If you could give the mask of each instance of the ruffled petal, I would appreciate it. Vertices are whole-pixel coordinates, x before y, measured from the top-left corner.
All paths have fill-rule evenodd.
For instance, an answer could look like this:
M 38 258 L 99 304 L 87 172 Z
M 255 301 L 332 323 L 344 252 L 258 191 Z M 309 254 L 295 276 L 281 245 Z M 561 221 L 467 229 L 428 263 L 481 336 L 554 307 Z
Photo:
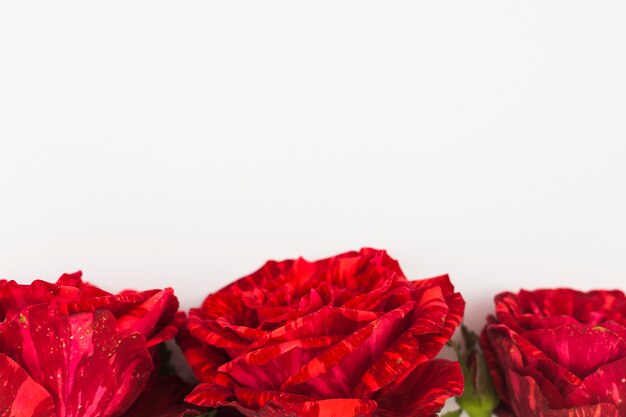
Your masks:
M 549 357 L 524 337 L 501 325 L 493 325 L 488 327 L 488 332 L 492 345 L 497 346 L 496 350 L 500 361 L 505 369 L 512 368 L 517 371 L 526 368 L 525 374 L 532 372 L 534 377 L 541 376 L 538 380 L 543 388 L 545 382 L 551 383 L 545 387 L 553 392 L 552 386 L 556 388 L 556 392 L 549 397 L 552 407 L 565 406 L 564 397 L 581 382 L 580 378 Z M 516 354 L 512 353 L 513 348 Z
M 619 335 L 600 326 L 591 327 L 578 324 L 572 324 L 552 329 L 544 329 L 525 332 L 523 336 L 556 363 L 565 368 L 580 378 L 584 378 L 595 371 L 598 367 L 626 356 L 626 342 Z
M 510 395 L 513 400 L 512 408 L 517 416 L 540 417 L 621 417 L 620 411 L 615 405 L 608 403 L 600 403 L 593 405 L 576 406 L 572 407 L 556 409 L 551 408 L 548 402 L 537 383 L 532 377 L 520 375 L 516 372 L 512 371 L 507 373 Z
M 232 387 L 234 382 L 225 374 L 217 372 L 219 367 L 230 360 L 225 351 L 202 343 L 191 335 L 187 329 L 183 328 L 177 337 L 177 341 L 196 377 L 199 381 L 213 384 L 214 383 L 227 387 Z
M 261 417 L 282 417 L 286 416 L 309 417 L 369 417 L 376 411 L 376 403 L 370 400 L 356 399 L 349 398 L 345 399 L 341 398 L 323 400 L 311 401 L 296 403 L 278 404 L 270 403 L 263 408 L 258 415 Z
M 136 332 L 142 335 L 148 342 L 148 346 L 157 345 L 159 341 L 150 341 L 151 337 L 157 332 L 159 328 L 170 323 L 178 311 L 179 303 L 171 288 L 166 288 L 153 295 L 117 319 L 117 327 L 120 332 Z
M 378 404 L 377 416 L 384 417 L 431 417 L 441 409 L 446 401 L 451 397 L 460 395 L 463 391 L 463 376 L 458 362 L 452 362 L 444 360 L 432 360 L 416 366 L 405 378 L 383 389 L 379 394 L 374 397 Z
M 9 319 L 14 315 L 18 313 L 23 309 L 29 306 L 37 304 L 48 303 L 53 301 L 61 303 L 70 302 L 78 297 L 78 289 L 73 287 L 54 284 L 39 280 L 35 280 L 29 285 L 21 285 L 13 281 L 8 281 L 4 280 L 0 282 L 0 330 L 4 320 Z
M 579 386 L 571 392 L 567 399 L 570 404 L 575 405 L 581 405 L 599 403 L 611 403 L 617 406 L 622 416 L 626 416 L 626 357 L 619 360 L 599 368 L 592 374 L 585 378 Z
M 284 383 L 282 389 L 288 389 L 295 386 L 306 383 L 306 387 L 301 385 L 299 389 L 324 397 L 347 397 L 351 396 L 352 391 L 371 364 L 371 362 L 379 359 L 387 348 L 411 325 L 411 319 L 416 307 L 415 302 L 411 302 L 384 315 L 378 319 L 358 330 L 307 363 Z
M 226 406 L 231 404 L 231 400 L 235 399 L 235 394 L 233 390 L 222 387 L 212 383 L 200 383 L 193 389 L 191 393 L 186 396 L 185 401 L 198 406 L 215 408 L 221 406 Z
M 97 297 L 101 297 L 111 295 L 110 293 L 88 283 L 82 281 L 82 271 L 77 272 L 68 274 L 64 274 L 57 280 L 57 284 L 68 287 L 75 287 L 78 291 L 78 299 L 81 300 Z
M 420 348 L 420 352 L 429 358 L 433 358 L 440 352 L 443 347 L 450 339 L 458 327 L 464 315 L 465 301 L 459 293 L 455 293 L 445 296 L 445 303 L 447 306 L 447 313 L 441 318 L 440 313 L 444 310 L 439 307 L 439 314 L 428 310 L 423 307 L 419 314 L 420 318 L 413 329 L 413 333 L 419 336 Z M 419 325 L 423 320 L 431 320 L 432 324 Z M 439 327 L 434 325 L 441 323 Z M 435 330 L 430 333 L 430 329 Z
M 317 400 L 307 396 L 276 391 L 258 391 L 247 389 L 236 389 L 236 401 L 227 401 L 226 398 L 233 398 L 226 393 L 220 394 L 219 390 L 215 390 L 208 387 L 195 389 L 191 395 L 187 397 L 187 401 L 202 402 L 197 396 L 203 395 L 205 399 L 212 398 L 203 404 L 212 404 L 230 407 L 237 410 L 247 417 L 370 417 L 376 409 L 376 402 L 369 400 L 350 398 L 338 398 L 322 400 Z
M 251 351 L 260 347 L 281 343 L 293 340 L 332 335 L 350 335 L 381 317 L 382 313 L 326 306 L 315 312 L 288 323 L 281 327 L 276 329 L 259 339 L 248 347 L 247 351 Z
M 146 346 L 151 347 L 155 346 L 163 342 L 173 339 L 177 335 L 179 331 L 186 321 L 187 317 L 185 313 L 181 311 L 176 313 L 173 319 L 159 331 L 146 341 Z M 157 325 L 157 329 L 161 326 Z
M 301 364 L 308 362 L 332 346 L 344 339 L 344 336 L 320 336 L 289 341 L 264 347 L 241 355 L 220 367 L 219 371 L 227 374 L 243 386 L 258 389 L 276 390 L 280 389 L 287 379 L 300 369 Z
M 419 298 L 415 321 L 405 333 L 385 351 L 381 358 L 374 362 L 368 371 L 364 374 L 355 390 L 355 395 L 367 395 L 380 389 L 406 374 L 411 369 L 423 362 L 432 359 L 438 354 L 457 328 L 462 318 L 465 304 L 460 294 L 451 292 L 453 288 L 449 282 L 447 275 L 433 280 L 428 285 L 424 285 L 424 290 Z M 441 284 L 441 287 L 433 284 Z

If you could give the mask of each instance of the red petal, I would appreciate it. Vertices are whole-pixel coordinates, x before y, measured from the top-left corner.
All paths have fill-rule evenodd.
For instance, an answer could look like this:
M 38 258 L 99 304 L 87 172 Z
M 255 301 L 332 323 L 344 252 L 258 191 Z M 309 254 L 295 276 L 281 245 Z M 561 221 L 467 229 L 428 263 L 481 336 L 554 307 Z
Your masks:
M 306 382 L 306 388 L 300 387 L 307 392 L 313 392 L 323 397 L 350 397 L 353 389 L 357 384 L 372 362 L 380 358 L 385 350 L 410 326 L 412 314 L 416 307 L 415 303 L 411 302 L 382 316 L 344 339 L 339 343 L 324 352 L 307 363 L 284 383 L 282 389 L 286 389 Z
M 374 363 L 363 376 L 358 384 L 353 391 L 354 395 L 359 398 L 367 398 L 373 393 L 390 384 L 417 364 L 427 359 L 419 353 L 419 343 L 416 337 L 408 330 L 388 349 L 384 353 L 382 357 Z
M 308 362 L 331 346 L 344 339 L 344 336 L 327 336 L 294 340 L 268 346 L 246 353 L 223 365 L 219 368 L 219 372 L 224 372 L 237 381 L 243 386 L 256 389 L 278 390 L 287 379 L 300 369 L 303 364 Z
M 0 416 L 5 417 L 54 417 L 55 408 L 53 399 L 50 395 L 42 386 L 37 383 L 15 362 L 7 356 L 0 352 Z
M 452 362 L 444 360 L 432 360 L 419 365 L 406 377 L 400 381 L 386 387 L 374 397 L 378 404 L 377 416 L 384 417 L 431 417 L 441 409 L 449 397 L 460 395 L 463 391 L 463 376 L 458 362 Z
M 381 313 L 326 306 L 315 312 L 302 317 L 272 331 L 249 346 L 248 350 L 252 350 L 264 346 L 299 339 L 332 335 L 349 335 L 364 327 L 373 321 L 381 317 Z
M 454 292 L 454 288 L 448 275 L 447 274 L 435 277 L 426 279 L 411 281 L 415 288 L 421 289 L 425 289 L 435 287 L 441 288 L 444 296 L 452 295 Z
M 34 281 L 29 285 L 22 285 L 18 284 L 14 281 L 3 281 L 0 282 L 0 324 L 5 318 L 9 318 L 18 313 L 23 309 L 31 305 L 47 303 L 54 301 L 61 302 L 70 302 L 78 296 L 78 290 L 72 287 L 67 287 L 38 280 Z
M 188 403 L 203 407 L 211 407 L 213 408 L 230 404 L 230 400 L 234 399 L 235 396 L 234 391 L 211 383 L 199 383 L 185 399 Z
M 151 357 L 141 336 L 136 334 L 120 335 L 115 328 L 115 319 L 110 312 L 101 310 L 94 313 L 81 313 L 69 316 L 53 306 L 37 305 L 26 309 L 5 326 L 0 334 L 0 350 L 13 358 L 30 374 L 33 379 L 41 384 L 53 395 L 58 416 L 78 415 L 88 409 L 100 417 L 117 416 L 128 408 L 137 397 L 147 381 L 153 367 Z
M 243 350 L 249 346 L 249 342 L 242 338 L 230 329 L 225 329 L 216 324 L 215 321 L 202 320 L 192 316 L 187 321 L 186 326 L 190 334 L 195 338 L 203 343 L 220 348 L 231 348 Z
M 544 329 L 525 332 L 523 336 L 556 363 L 573 373 L 581 379 L 594 372 L 598 367 L 626 356 L 626 341 L 616 334 L 600 326 L 591 327 L 578 324 L 564 326 L 554 329 Z
M 248 417 L 370 417 L 376 408 L 375 401 L 347 398 L 316 400 L 306 396 L 275 391 L 259 391 L 244 389 L 236 389 L 236 401 L 228 401 L 232 396 L 232 392 L 222 392 L 214 387 L 210 387 L 206 384 L 199 386 L 185 399 L 196 404 L 200 403 L 204 406 L 221 406 L 232 407 Z
M 149 339 L 146 343 L 147 347 L 155 346 L 163 342 L 173 339 L 178 333 L 180 329 L 185 323 L 187 318 L 185 313 L 181 311 L 182 312 L 177 312 L 173 319 L 164 327 L 157 333 Z M 157 325 L 157 329 L 161 326 Z
M 504 403 L 510 403 L 508 396 L 505 377 L 499 362 L 498 357 L 493 345 L 491 343 L 487 331 L 490 325 L 495 319 L 492 315 L 486 318 L 488 323 L 480 334 L 480 346 L 482 351 L 494 385 L 499 396 Z
M 499 323 L 507 325 L 517 332 L 540 327 L 547 327 L 541 323 L 545 320 L 552 322 L 564 321 L 560 324 L 576 322 L 592 325 L 599 324 L 611 320 L 626 324 L 626 296 L 620 291 L 593 291 L 585 293 L 569 289 L 554 289 L 552 290 L 537 290 L 532 292 L 521 290 L 518 294 L 508 293 L 502 293 L 496 296 L 496 316 Z
M 282 417 L 286 416 L 311 417 L 370 417 L 376 409 L 376 404 L 374 401 L 350 398 L 346 399 L 341 398 L 339 399 L 332 399 L 313 401 L 298 403 L 276 404 L 271 403 L 258 414 L 262 417 Z
M 379 360 L 374 363 L 362 378 L 355 390 L 359 395 L 366 395 L 384 387 L 420 363 L 433 358 L 440 352 L 443 346 L 450 338 L 458 326 L 462 318 L 465 304 L 459 293 L 450 293 L 453 289 L 447 276 L 422 281 L 422 293 L 418 299 L 418 310 L 416 314 L 417 318 L 410 328 L 387 350 Z M 445 292 L 449 295 L 444 297 Z
M 622 416 L 626 415 L 626 381 L 626 357 L 601 367 L 595 372 L 587 377 L 568 397 L 568 401 L 573 405 L 581 405 L 599 403 L 605 402 L 615 404 L 619 409 Z
M 201 382 L 216 383 L 225 387 L 231 387 L 233 384 L 229 377 L 224 374 L 218 373 L 217 369 L 223 364 L 229 361 L 230 359 L 223 350 L 202 343 L 196 339 L 184 328 L 183 328 L 177 337 L 177 341 L 196 376 Z
M 416 334 L 420 335 L 419 339 L 420 345 L 420 352 L 424 353 L 428 358 L 433 358 L 440 352 L 443 347 L 450 339 L 459 325 L 463 317 L 465 306 L 465 302 L 459 293 L 455 293 L 445 297 L 445 302 L 448 308 L 447 314 L 443 317 L 433 312 L 429 312 L 422 306 L 423 312 L 420 312 L 420 318 L 416 324 L 416 327 L 412 331 Z M 421 323 L 424 319 L 431 320 L 436 324 L 443 322 L 442 326 L 432 333 L 428 333 L 429 328 L 436 328 L 426 325 L 420 327 L 424 329 L 423 332 L 417 325 Z
M 126 312 L 117 319 L 117 327 L 121 332 L 128 331 L 136 332 L 142 335 L 148 342 L 148 347 L 159 343 L 151 340 L 151 336 L 157 332 L 157 329 L 170 323 L 178 311 L 179 303 L 171 288 L 166 288 L 153 295 L 141 304 Z
M 576 407 L 570 407 L 558 409 L 551 409 L 546 398 L 544 396 L 535 380 L 529 376 L 522 376 L 515 372 L 508 372 L 510 396 L 513 400 L 512 408 L 517 416 L 522 417 L 530 416 L 535 417 L 622 417 L 617 407 L 612 404 L 605 403 Z
M 532 377 L 535 382 L 548 398 L 550 407 L 557 408 L 566 406 L 565 397 L 566 393 L 579 384 L 581 379 L 556 363 L 523 337 L 502 325 L 488 325 L 487 334 L 491 344 L 494 348 L 505 379 L 508 392 L 506 398 L 508 403 L 511 407 L 515 402 L 524 400 L 512 396 L 510 383 L 511 371 L 519 375 Z
M 78 297 L 82 300 L 95 297 L 99 297 L 111 295 L 111 294 L 99 288 L 88 283 L 82 281 L 82 272 L 78 270 L 78 272 L 70 274 L 64 274 L 57 280 L 57 284 L 69 287 L 73 287 L 77 289 L 79 293 Z
M 403 276 L 395 274 L 388 274 L 380 278 L 380 282 L 370 291 L 365 292 L 352 297 L 341 306 L 346 308 L 369 311 L 390 311 L 412 300 L 413 285 Z
M 269 402 L 277 404 L 281 404 L 300 403 L 315 400 L 309 396 L 277 391 L 270 391 L 266 390 L 260 391 L 251 389 L 239 388 L 235 388 L 235 394 L 238 401 L 243 407 L 254 410 L 258 410 L 265 406 Z
M 106 309 L 110 311 L 117 317 L 122 316 L 125 312 L 142 303 L 154 293 L 159 291 L 157 290 L 142 292 L 128 292 L 112 295 L 101 296 L 81 299 L 77 301 L 68 303 L 67 308 L 69 313 L 87 312 L 91 312 L 102 309 Z

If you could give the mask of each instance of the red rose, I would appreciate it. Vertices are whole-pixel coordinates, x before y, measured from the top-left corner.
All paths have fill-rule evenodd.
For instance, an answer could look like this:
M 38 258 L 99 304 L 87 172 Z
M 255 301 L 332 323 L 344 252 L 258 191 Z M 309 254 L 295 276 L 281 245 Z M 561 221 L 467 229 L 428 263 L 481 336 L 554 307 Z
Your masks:
M 171 289 L 138 292 L 127 291 L 114 295 L 81 281 L 81 273 L 61 276 L 56 285 L 38 280 L 29 285 L 19 285 L 13 281 L 0 281 L 0 417 L 112 417 L 122 415 L 140 395 L 153 370 L 153 347 L 164 341 L 174 337 L 185 318 L 184 313 L 178 313 L 178 302 Z
M 502 293 L 495 298 L 496 314 L 488 318 L 488 324 L 482 334 L 481 343 L 497 389 L 505 405 L 499 414 L 503 416 L 532 417 L 626 417 L 626 298 L 621 291 L 595 291 L 584 293 L 567 289 L 522 291 L 518 294 Z
M 462 393 L 463 382 L 458 363 L 433 359 L 453 334 L 462 317 L 465 302 L 454 290 L 447 276 L 412 282 L 405 277 L 397 262 L 381 251 L 365 249 L 314 262 L 308 262 L 302 259 L 268 263 L 256 272 L 239 280 L 208 297 L 200 308 L 192 310 L 187 325 L 188 334 L 180 338 L 181 345 L 200 383 L 186 399 L 190 403 L 206 407 L 225 406 L 235 408 L 247 416 L 354 417 L 358 416 L 407 417 L 434 416 L 448 397 Z

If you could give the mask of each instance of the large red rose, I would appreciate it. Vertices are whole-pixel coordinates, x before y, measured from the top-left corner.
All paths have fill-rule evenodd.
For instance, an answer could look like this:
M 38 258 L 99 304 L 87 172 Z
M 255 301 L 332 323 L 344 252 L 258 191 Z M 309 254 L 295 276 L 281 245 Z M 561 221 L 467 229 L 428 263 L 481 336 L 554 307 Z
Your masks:
M 464 300 L 454 290 L 447 276 L 412 282 L 405 277 L 397 262 L 382 251 L 365 249 L 314 262 L 301 259 L 268 263 L 255 273 L 242 278 L 207 298 L 200 308 L 191 310 L 186 332 L 180 339 L 180 343 L 200 383 L 186 399 L 190 403 L 207 407 L 229 406 L 250 417 L 291 416 L 314 417 L 348 417 L 365 416 L 394 417 L 430 417 L 440 410 L 446 399 L 462 392 L 463 380 L 458 363 L 434 359 L 459 325 L 464 309 Z
M 505 405 L 500 411 L 500 416 L 535 417 L 626 417 L 626 298 L 621 291 L 594 291 L 585 293 L 568 289 L 521 291 L 517 294 L 506 292 L 495 297 L 496 313 L 488 318 L 488 324 L 482 334 L 481 343 L 497 389 Z
M 20 285 L 13 281 L 0 280 L 0 417 L 114 417 L 122 415 L 140 395 L 152 373 L 154 348 L 160 343 L 174 337 L 185 318 L 184 314 L 178 312 L 178 302 L 171 289 L 143 291 L 127 291 L 114 295 L 83 282 L 80 273 L 64 275 L 54 284 L 38 280 L 29 285 Z

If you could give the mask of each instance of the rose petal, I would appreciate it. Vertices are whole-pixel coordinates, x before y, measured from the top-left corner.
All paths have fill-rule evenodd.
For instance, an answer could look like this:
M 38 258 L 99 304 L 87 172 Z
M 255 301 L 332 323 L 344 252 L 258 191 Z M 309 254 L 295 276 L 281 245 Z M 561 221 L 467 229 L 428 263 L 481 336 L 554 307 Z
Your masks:
M 78 298 L 82 300 L 95 297 L 99 297 L 111 295 L 110 293 L 88 283 L 82 281 L 82 271 L 77 271 L 79 272 L 68 274 L 64 274 L 57 280 L 57 284 L 64 286 L 77 288 L 78 292 Z
M 508 373 L 509 394 L 512 401 L 512 407 L 517 416 L 550 417 L 620 417 L 621 415 L 617 407 L 612 404 L 606 403 L 602 403 L 577 407 L 572 407 L 557 409 L 550 408 L 548 401 L 544 396 L 536 382 L 531 376 L 523 376 L 513 371 Z
M 348 398 L 347 399 L 339 398 L 335 399 L 319 400 L 299 403 L 277 404 L 268 404 L 259 414 L 260 417 L 283 417 L 286 415 L 291 415 L 299 417 L 369 417 L 376 409 L 376 404 L 374 401 Z
M 55 408 L 53 399 L 47 391 L 30 377 L 27 372 L 23 369 L 14 361 L 4 354 L 0 353 L 0 416 L 5 417 L 55 417 Z
M 435 357 L 452 336 L 461 322 L 464 312 L 465 306 L 465 302 L 460 294 L 456 293 L 444 297 L 448 308 L 447 313 L 442 318 L 440 315 L 444 310 L 440 307 L 436 307 L 439 313 L 436 312 L 434 308 L 427 310 L 423 304 L 418 316 L 420 317 L 412 330 L 414 334 L 419 335 L 420 348 L 420 352 L 424 354 L 429 358 Z M 431 320 L 432 324 L 426 322 Z M 441 322 L 442 326 L 437 327 Z M 433 332 L 429 333 L 432 328 Z
M 160 291 L 152 296 L 117 319 L 117 327 L 121 332 L 128 331 L 137 332 L 143 336 L 148 341 L 150 346 L 157 343 L 150 343 L 150 337 L 156 332 L 155 330 L 171 321 L 177 313 L 179 305 L 178 301 L 170 287 Z
M 487 324 L 481 333 L 480 338 L 480 346 L 491 377 L 499 397 L 506 403 L 509 403 L 505 377 L 497 356 L 495 349 L 498 345 L 492 345 L 487 331 L 489 327 L 489 325 L 495 323 L 495 318 L 492 316 L 487 316 Z
M 566 369 L 554 362 L 523 337 L 502 325 L 488 325 L 487 332 L 491 345 L 495 347 L 495 351 L 502 368 L 508 391 L 506 397 L 502 397 L 510 405 L 521 399 L 511 397 L 510 386 L 510 373 L 514 372 L 523 376 L 530 376 L 540 387 L 547 396 L 552 408 L 566 407 L 565 394 L 580 383 L 580 379 Z
M 575 405 L 581 405 L 605 402 L 615 404 L 619 409 L 622 416 L 626 415 L 626 357 L 601 367 L 592 374 L 585 378 L 579 386 L 571 392 L 567 399 L 570 404 Z
M 374 362 L 370 368 L 363 376 L 359 384 L 355 389 L 355 395 L 368 395 L 392 382 L 420 363 L 433 358 L 437 355 L 458 326 L 462 318 L 465 303 L 460 295 L 453 293 L 443 299 L 443 293 L 439 287 L 424 287 L 428 288 L 423 294 L 418 305 L 417 319 L 407 331 L 391 346 L 385 352 L 379 360 Z
M 416 289 L 425 290 L 429 288 L 440 288 L 444 296 L 448 296 L 454 294 L 454 288 L 448 275 L 444 274 L 436 277 L 418 280 L 412 281 L 411 282 Z
M 146 346 L 149 347 L 155 346 L 163 342 L 173 339 L 178 333 L 180 329 L 185 323 L 187 318 L 185 312 L 177 312 L 173 319 L 166 325 L 160 331 L 154 335 L 146 342 Z M 157 329 L 162 326 L 157 324 Z
M 534 320 L 538 320 L 544 317 L 567 317 L 572 318 L 581 323 L 592 325 L 596 325 L 608 320 L 617 320 L 621 323 L 626 322 L 626 296 L 620 291 L 593 291 L 586 293 L 569 289 L 552 289 L 531 291 L 521 290 L 518 295 L 510 293 L 504 293 L 496 297 L 497 313 L 498 321 L 511 327 L 516 331 L 521 331 L 513 322 L 518 321 L 524 328 L 529 329 L 528 324 Z
M 191 335 L 187 329 L 183 328 L 177 337 L 177 341 L 186 358 L 199 381 L 210 383 L 216 383 L 224 387 L 233 387 L 233 382 L 226 374 L 220 373 L 217 370 L 220 366 L 230 360 L 226 353 L 221 349 L 216 348 L 212 346 L 203 344 Z
M 263 391 L 257 391 L 245 389 L 237 389 L 237 402 L 224 402 L 223 405 L 232 407 L 248 417 L 370 417 L 377 407 L 375 401 L 350 398 L 340 398 L 321 400 L 316 400 L 306 396 L 281 392 Z
M 381 313 L 326 306 L 315 312 L 300 318 L 272 331 L 249 346 L 247 350 L 250 351 L 258 348 L 264 346 L 281 343 L 293 340 L 332 335 L 350 335 L 377 319 L 381 317 Z
M 460 395 L 463 391 L 463 376 L 458 362 L 452 362 L 444 360 L 432 360 L 416 366 L 406 377 L 383 389 L 373 398 L 378 404 L 376 415 L 382 417 L 431 417 L 441 409 L 449 397 Z
M 416 307 L 415 302 L 411 302 L 386 314 L 355 332 L 307 363 L 284 383 L 282 389 L 286 389 L 306 382 L 305 392 L 312 392 L 323 397 L 349 397 L 357 384 L 372 362 L 381 358 L 384 351 L 411 325 L 410 321 Z
M 115 317 L 119 317 L 123 315 L 128 311 L 139 305 L 159 290 L 153 290 L 141 292 L 126 292 L 114 295 L 110 295 L 87 298 L 80 299 L 80 300 L 68 303 L 67 309 L 70 314 L 82 312 L 91 312 L 102 309 L 106 309 L 112 312 Z
M 34 281 L 29 285 L 22 285 L 18 284 L 14 281 L 9 281 L 3 280 L 0 284 L 0 329 L 2 323 L 5 319 L 17 314 L 23 309 L 31 305 L 47 303 L 54 301 L 61 302 L 70 302 L 78 296 L 78 291 L 76 288 L 53 284 L 39 280 Z
M 341 341 L 345 336 L 336 336 L 315 337 L 293 340 L 260 348 L 244 354 L 221 366 L 218 371 L 226 373 L 243 386 L 257 389 L 278 390 L 289 377 L 299 370 L 302 364 L 308 362 L 331 346 Z
M 523 336 L 556 363 L 573 373 L 582 379 L 596 370 L 599 366 L 609 363 L 626 356 L 626 341 L 613 332 L 599 326 L 591 327 L 577 323 L 552 329 L 544 329 L 525 332 Z
M 26 370 L 33 379 L 44 386 L 54 397 L 58 416 L 96 414 L 100 417 L 117 416 L 127 409 L 137 397 L 147 381 L 153 366 L 150 354 L 142 337 L 136 334 L 120 335 L 115 328 L 115 319 L 110 312 L 102 310 L 91 313 L 81 313 L 69 316 L 55 305 L 35 305 L 28 308 L 9 322 L 0 334 L 0 351 L 7 353 Z
M 193 389 L 191 393 L 186 396 L 185 401 L 191 404 L 203 407 L 209 407 L 213 408 L 230 404 L 230 400 L 234 399 L 235 395 L 233 390 L 222 387 L 212 383 L 200 383 Z
M 250 344 L 230 329 L 226 329 L 216 324 L 215 321 L 202 320 L 192 316 L 187 321 L 186 326 L 189 332 L 196 338 L 206 344 L 209 345 L 221 348 L 231 348 L 244 350 Z

